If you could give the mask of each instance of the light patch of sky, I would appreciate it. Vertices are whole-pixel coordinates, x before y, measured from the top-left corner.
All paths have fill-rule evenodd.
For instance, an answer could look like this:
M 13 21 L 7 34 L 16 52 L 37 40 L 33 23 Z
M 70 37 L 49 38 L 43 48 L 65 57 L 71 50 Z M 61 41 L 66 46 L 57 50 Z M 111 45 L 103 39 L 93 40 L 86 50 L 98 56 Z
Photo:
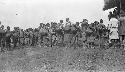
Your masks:
M 0 0 L 0 21 L 1 21 L 3 25 L 7 26 L 11 26 L 12 28 L 16 26 L 18 26 L 24 29 L 31 27 L 33 28 L 38 27 L 40 22 L 46 23 L 48 22 L 50 23 L 52 21 L 57 22 L 61 19 L 65 20 L 65 18 L 69 17 L 72 22 L 81 21 L 85 18 L 89 20 L 89 23 L 94 22 L 96 20 L 98 20 L 103 19 L 105 24 L 107 25 L 108 23 L 108 16 L 107 18 L 108 12 L 106 12 L 102 11 L 104 3 L 104 1 L 102 0 Z

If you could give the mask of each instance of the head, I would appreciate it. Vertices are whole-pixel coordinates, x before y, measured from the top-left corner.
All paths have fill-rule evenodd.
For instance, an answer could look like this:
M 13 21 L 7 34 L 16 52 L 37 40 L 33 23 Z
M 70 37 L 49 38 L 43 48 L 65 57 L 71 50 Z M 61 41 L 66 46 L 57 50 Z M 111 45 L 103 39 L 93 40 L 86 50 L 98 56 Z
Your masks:
M 54 22 L 51 22 L 51 26 L 53 23 Z
M 100 23 L 97 21 L 95 21 L 94 24 L 97 25 Z
M 83 19 L 83 22 L 87 22 L 88 24 L 88 20 L 87 19 Z
M 50 24 L 48 23 L 45 25 L 48 27 L 50 27 Z
M 109 24 L 108 25 L 109 27 Z
M 26 28 L 26 32 L 29 32 L 28 28 L 27 30 Z
M 7 30 L 10 30 L 10 26 L 7 26 Z
M 69 20 L 69 18 L 66 18 L 66 22 L 70 21 Z
M 54 25 L 57 26 L 59 24 L 55 22 Z
M 42 27 L 46 27 L 46 25 L 44 23 Z
M 36 28 L 33 30 L 36 32 L 38 32 L 38 29 Z
M 20 30 L 23 31 L 23 29 Z
M 79 22 L 76 22 L 76 26 L 79 26 Z
M 60 23 L 63 23 L 63 20 L 60 20 Z
M 3 26 L 2 24 L 1 29 L 4 29 L 4 25 Z
M 43 23 L 40 23 L 40 27 L 43 27 Z
M 113 11 L 113 15 L 116 11 L 116 10 L 115 8 Z
M 103 21 L 104 20 L 100 19 L 100 23 L 103 23 Z
M 15 32 L 17 29 L 15 26 L 14 28 Z
M 111 10 L 109 13 L 110 14 L 112 14 Z
M 85 20 L 87 19 L 83 19 L 83 22 L 87 21 Z
M 91 26 L 94 27 L 96 25 L 93 23 L 91 23 Z

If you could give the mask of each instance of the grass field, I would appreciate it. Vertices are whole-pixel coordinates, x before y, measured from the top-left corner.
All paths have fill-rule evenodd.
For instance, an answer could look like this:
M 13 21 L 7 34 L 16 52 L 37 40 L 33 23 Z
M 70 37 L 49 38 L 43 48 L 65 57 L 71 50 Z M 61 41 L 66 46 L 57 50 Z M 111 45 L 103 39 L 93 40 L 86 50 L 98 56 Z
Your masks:
M 76 48 L 56 47 L 57 46 L 50 48 L 52 47 L 41 47 L 38 46 L 34 47 L 29 47 L 21 49 L 17 49 L 13 51 L 9 51 L 4 53 L 0 53 L 0 72 L 125 72 L 125 51 L 121 49 L 118 49 L 110 48 L 106 50 L 99 48 L 92 49 L 82 48 Z

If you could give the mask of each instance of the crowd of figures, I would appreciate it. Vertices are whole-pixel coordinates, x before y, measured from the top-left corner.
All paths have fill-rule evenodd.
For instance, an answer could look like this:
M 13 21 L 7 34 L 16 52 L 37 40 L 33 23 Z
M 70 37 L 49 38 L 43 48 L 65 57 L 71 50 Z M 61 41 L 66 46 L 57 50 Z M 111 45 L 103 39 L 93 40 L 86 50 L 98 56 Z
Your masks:
M 13 50 L 17 48 L 17 47 L 24 46 L 34 46 L 38 45 L 43 46 L 51 46 L 51 47 L 55 45 L 64 46 L 68 46 L 70 47 L 75 45 L 80 46 L 86 45 L 87 46 L 91 48 L 91 47 L 100 46 L 109 46 L 110 38 L 109 40 L 110 33 L 111 35 L 110 28 L 112 26 L 105 26 L 102 19 L 99 20 L 101 21 L 95 21 L 94 23 L 88 24 L 88 20 L 87 19 L 83 19 L 83 21 L 81 22 L 72 23 L 69 19 L 70 18 L 66 18 L 66 22 L 65 22 L 62 20 L 61 19 L 59 23 L 53 22 L 45 24 L 41 22 L 39 27 L 34 29 L 33 28 L 29 28 L 25 30 L 24 30 L 18 27 L 14 27 L 14 29 L 15 30 L 11 31 L 9 25 L 5 30 L 3 24 L 0 29 L 0 41 L 1 51 L 8 50 Z

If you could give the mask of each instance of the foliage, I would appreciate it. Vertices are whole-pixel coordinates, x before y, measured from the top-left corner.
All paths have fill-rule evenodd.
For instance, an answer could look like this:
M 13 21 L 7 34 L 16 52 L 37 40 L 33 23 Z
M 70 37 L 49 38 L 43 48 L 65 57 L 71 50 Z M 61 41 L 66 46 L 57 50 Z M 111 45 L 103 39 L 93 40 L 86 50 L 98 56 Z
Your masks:
M 120 0 L 104 0 L 104 6 L 103 10 L 107 10 L 112 8 L 117 7 L 119 8 L 120 6 Z

